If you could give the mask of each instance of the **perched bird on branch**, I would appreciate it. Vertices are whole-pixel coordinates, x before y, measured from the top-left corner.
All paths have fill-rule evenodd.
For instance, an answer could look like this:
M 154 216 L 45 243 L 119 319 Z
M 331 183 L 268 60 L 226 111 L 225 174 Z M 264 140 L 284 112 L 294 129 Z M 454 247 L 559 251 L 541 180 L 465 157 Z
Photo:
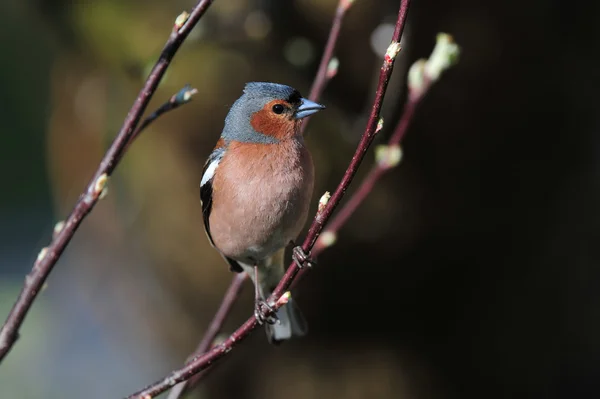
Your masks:
M 306 324 L 302 315 L 292 300 L 278 310 L 273 318 L 265 318 L 264 309 L 270 306 L 265 302 L 284 274 L 284 252 L 287 245 L 295 240 L 305 224 L 313 189 L 314 171 L 312 159 L 300 132 L 302 119 L 326 107 L 303 98 L 298 91 L 291 87 L 274 83 L 252 82 L 246 84 L 243 95 L 233 104 L 225 120 L 225 126 L 215 148 L 206 161 L 200 187 L 200 191 L 205 229 L 210 242 L 224 257 L 233 272 L 247 272 L 255 285 L 255 315 L 259 323 L 267 322 L 266 328 L 269 341 L 275 343 L 306 334 Z M 309 260 L 300 247 L 295 247 L 293 258 L 301 267 Z

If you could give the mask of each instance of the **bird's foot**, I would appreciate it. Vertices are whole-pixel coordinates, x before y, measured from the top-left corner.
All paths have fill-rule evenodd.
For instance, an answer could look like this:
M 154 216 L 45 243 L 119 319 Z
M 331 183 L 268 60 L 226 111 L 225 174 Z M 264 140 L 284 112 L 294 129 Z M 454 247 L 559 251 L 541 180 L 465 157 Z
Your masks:
M 310 256 L 310 251 L 307 255 L 304 251 L 301 246 L 294 246 L 292 256 L 292 258 L 299 268 L 310 267 L 315 266 L 316 262 Z
M 255 301 L 254 315 L 258 323 L 262 325 L 265 323 L 273 325 L 279 320 L 274 310 L 266 301 L 260 299 Z M 271 315 L 267 316 L 267 312 L 271 312 Z

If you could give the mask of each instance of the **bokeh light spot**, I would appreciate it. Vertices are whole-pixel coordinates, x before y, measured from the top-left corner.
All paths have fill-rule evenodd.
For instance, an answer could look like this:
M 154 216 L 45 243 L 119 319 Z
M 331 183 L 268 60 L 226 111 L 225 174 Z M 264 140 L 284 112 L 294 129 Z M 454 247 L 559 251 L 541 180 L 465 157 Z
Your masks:
M 287 61 L 293 65 L 298 67 L 302 67 L 307 65 L 314 59 L 315 53 L 314 45 L 307 39 L 303 37 L 295 37 L 288 41 L 284 48 L 284 55 Z

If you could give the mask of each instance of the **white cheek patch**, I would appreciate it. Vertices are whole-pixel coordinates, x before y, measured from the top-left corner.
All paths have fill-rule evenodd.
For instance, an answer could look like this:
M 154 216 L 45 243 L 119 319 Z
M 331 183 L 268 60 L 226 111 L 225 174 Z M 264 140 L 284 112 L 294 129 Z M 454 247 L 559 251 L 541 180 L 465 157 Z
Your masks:
M 202 187 L 203 186 L 214 177 L 215 172 L 220 161 L 222 157 L 223 156 L 219 156 L 212 160 L 211 160 L 202 178 L 200 186 Z

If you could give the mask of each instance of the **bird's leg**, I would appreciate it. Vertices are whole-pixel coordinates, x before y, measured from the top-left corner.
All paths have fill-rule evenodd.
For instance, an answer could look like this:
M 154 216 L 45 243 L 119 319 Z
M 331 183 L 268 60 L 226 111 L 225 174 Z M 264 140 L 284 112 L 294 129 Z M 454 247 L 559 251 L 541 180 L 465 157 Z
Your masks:
M 269 324 L 275 324 L 278 319 L 274 311 L 270 305 L 261 297 L 259 288 L 258 271 L 258 267 L 256 264 L 254 267 L 254 274 L 255 296 L 255 304 L 254 315 L 258 323 L 261 325 L 265 322 Z M 266 309 L 273 313 L 269 316 L 265 316 L 265 309 Z
M 299 268 L 310 267 L 315 266 L 317 263 L 310 256 L 310 251 L 307 255 L 304 251 L 301 246 L 297 245 L 292 241 L 290 241 L 293 247 L 292 260 L 297 264 Z

